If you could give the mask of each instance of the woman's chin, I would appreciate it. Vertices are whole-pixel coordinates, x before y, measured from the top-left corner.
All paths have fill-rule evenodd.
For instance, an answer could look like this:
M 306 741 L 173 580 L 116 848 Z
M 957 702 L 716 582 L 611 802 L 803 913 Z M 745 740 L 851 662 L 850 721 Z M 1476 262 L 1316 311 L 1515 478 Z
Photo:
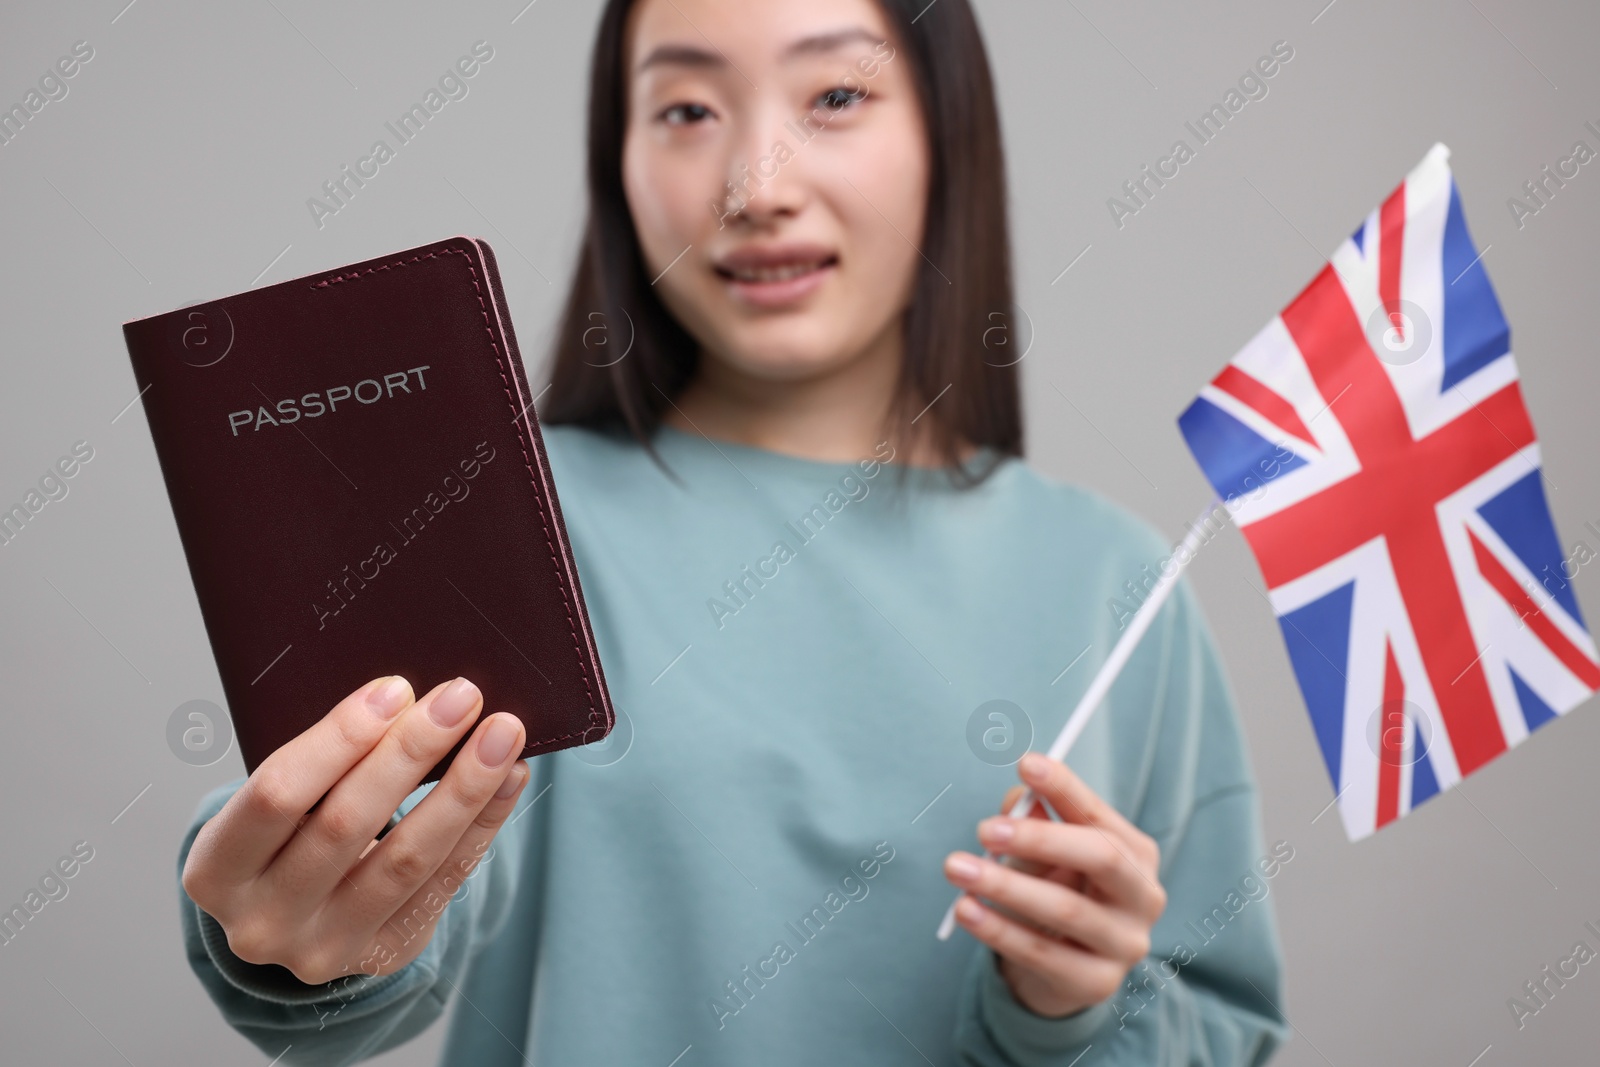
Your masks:
M 727 361 L 731 369 L 748 378 L 775 383 L 796 383 L 828 375 L 841 369 L 851 362 L 849 356 L 841 351 L 805 352 L 791 350 L 776 352 L 769 349 L 756 351 L 747 350 L 734 355 Z

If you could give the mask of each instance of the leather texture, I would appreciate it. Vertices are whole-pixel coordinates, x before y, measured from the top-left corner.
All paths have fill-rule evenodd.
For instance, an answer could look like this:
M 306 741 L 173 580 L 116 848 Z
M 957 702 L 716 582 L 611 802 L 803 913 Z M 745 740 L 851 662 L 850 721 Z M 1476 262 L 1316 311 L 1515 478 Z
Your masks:
M 123 330 L 177 526 L 247 771 L 324 716 L 338 701 L 372 677 L 403 674 L 419 695 L 459 674 L 483 690 L 486 714 L 511 711 L 528 727 L 524 758 L 601 740 L 612 730 L 614 716 L 493 253 L 481 239 L 458 237 L 124 324 Z M 438 781 L 466 738 L 422 779 Z

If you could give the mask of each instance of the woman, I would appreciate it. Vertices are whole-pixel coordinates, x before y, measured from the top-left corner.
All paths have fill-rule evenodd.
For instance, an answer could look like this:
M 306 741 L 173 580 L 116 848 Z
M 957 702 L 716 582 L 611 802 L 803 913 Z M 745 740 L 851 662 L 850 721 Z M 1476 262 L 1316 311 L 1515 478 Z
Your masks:
M 190 961 L 232 1025 L 283 1062 L 351 1063 L 407 1040 L 456 1002 L 445 1062 L 466 1064 L 1074 1063 L 1093 1046 L 1095 1064 L 1262 1063 L 1285 1037 L 1272 907 L 1249 889 L 1286 857 L 1263 848 L 1246 750 L 1206 628 L 1186 586 L 1168 605 L 1066 765 L 1020 751 L 1043 744 L 1116 638 L 1119 618 L 1104 607 L 1164 551 L 1156 535 L 1099 497 L 1042 480 L 1022 463 L 1017 369 L 991 332 L 1012 306 L 1003 169 L 989 70 L 967 0 L 610 0 L 594 48 L 589 147 L 590 222 L 553 361 L 544 432 L 620 722 L 608 742 L 521 764 L 522 727 L 459 678 L 417 698 L 403 678 L 369 682 L 255 772 L 204 800 L 179 858 Z M 991 816 L 1014 772 L 1040 792 L 1062 821 Z M 436 790 L 412 792 L 427 767 L 470 730 L 476 735 Z M 933 931 L 958 887 L 963 937 L 938 942 Z M 375 841 L 401 797 L 406 818 Z

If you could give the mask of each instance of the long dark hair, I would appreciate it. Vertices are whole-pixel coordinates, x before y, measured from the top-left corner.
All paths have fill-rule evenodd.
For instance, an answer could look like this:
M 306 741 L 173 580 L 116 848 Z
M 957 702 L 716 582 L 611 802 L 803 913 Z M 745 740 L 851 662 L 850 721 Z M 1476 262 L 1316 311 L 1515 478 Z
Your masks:
M 1023 455 L 1021 409 L 1014 345 L 1008 343 L 1014 305 L 1004 160 L 990 66 L 969 0 L 877 0 L 909 55 L 927 129 L 931 165 L 923 244 L 911 303 L 904 313 L 904 357 L 890 415 L 890 430 L 898 435 L 925 415 L 932 424 L 929 437 L 936 454 L 958 484 L 982 482 L 1003 457 Z M 539 413 L 545 424 L 569 423 L 630 433 L 661 463 L 650 441 L 665 412 L 696 371 L 698 344 L 657 298 L 646 269 L 624 192 L 622 160 L 626 116 L 624 30 L 634 0 L 609 0 L 601 18 L 592 56 L 587 154 L 588 216 L 577 267 L 552 348 L 549 391 Z M 995 462 L 977 473 L 960 464 L 963 443 L 991 448 Z

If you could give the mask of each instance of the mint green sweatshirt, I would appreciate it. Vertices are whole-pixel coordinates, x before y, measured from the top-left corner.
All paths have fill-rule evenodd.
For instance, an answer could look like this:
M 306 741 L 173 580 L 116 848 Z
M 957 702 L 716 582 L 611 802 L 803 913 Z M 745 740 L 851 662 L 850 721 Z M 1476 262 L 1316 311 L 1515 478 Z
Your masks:
M 1154 929 L 1151 953 L 1113 998 L 1065 1018 L 1040 1017 L 1013 997 L 990 950 L 960 929 L 944 943 L 934 933 L 955 892 L 941 868 L 951 849 L 977 850 L 975 823 L 997 812 L 1023 748 L 1046 749 L 1118 636 L 1138 588 L 1172 543 L 1095 494 L 1049 481 L 1012 458 L 977 489 L 956 489 L 942 473 L 916 469 L 902 492 L 887 447 L 857 463 L 811 461 L 662 428 L 656 439 L 674 482 L 631 440 L 572 427 L 546 427 L 545 437 L 618 721 L 606 742 L 531 759 L 532 778 L 485 861 L 450 902 L 427 949 L 398 973 L 306 986 L 281 967 L 249 965 L 230 953 L 222 929 L 178 888 L 189 962 L 228 1023 L 283 1063 L 353 1064 L 416 1036 L 452 1006 L 444 1063 L 477 1067 L 968 1064 L 1001 1067 L 1261 1064 L 1287 1036 L 1271 885 L 1294 849 L 1263 844 L 1248 752 L 1210 635 L 1188 584 L 1180 584 L 1067 761 L 1087 783 L 1159 843 L 1168 907 Z M 196 831 L 242 783 L 234 781 L 203 798 L 177 859 L 179 872 Z

